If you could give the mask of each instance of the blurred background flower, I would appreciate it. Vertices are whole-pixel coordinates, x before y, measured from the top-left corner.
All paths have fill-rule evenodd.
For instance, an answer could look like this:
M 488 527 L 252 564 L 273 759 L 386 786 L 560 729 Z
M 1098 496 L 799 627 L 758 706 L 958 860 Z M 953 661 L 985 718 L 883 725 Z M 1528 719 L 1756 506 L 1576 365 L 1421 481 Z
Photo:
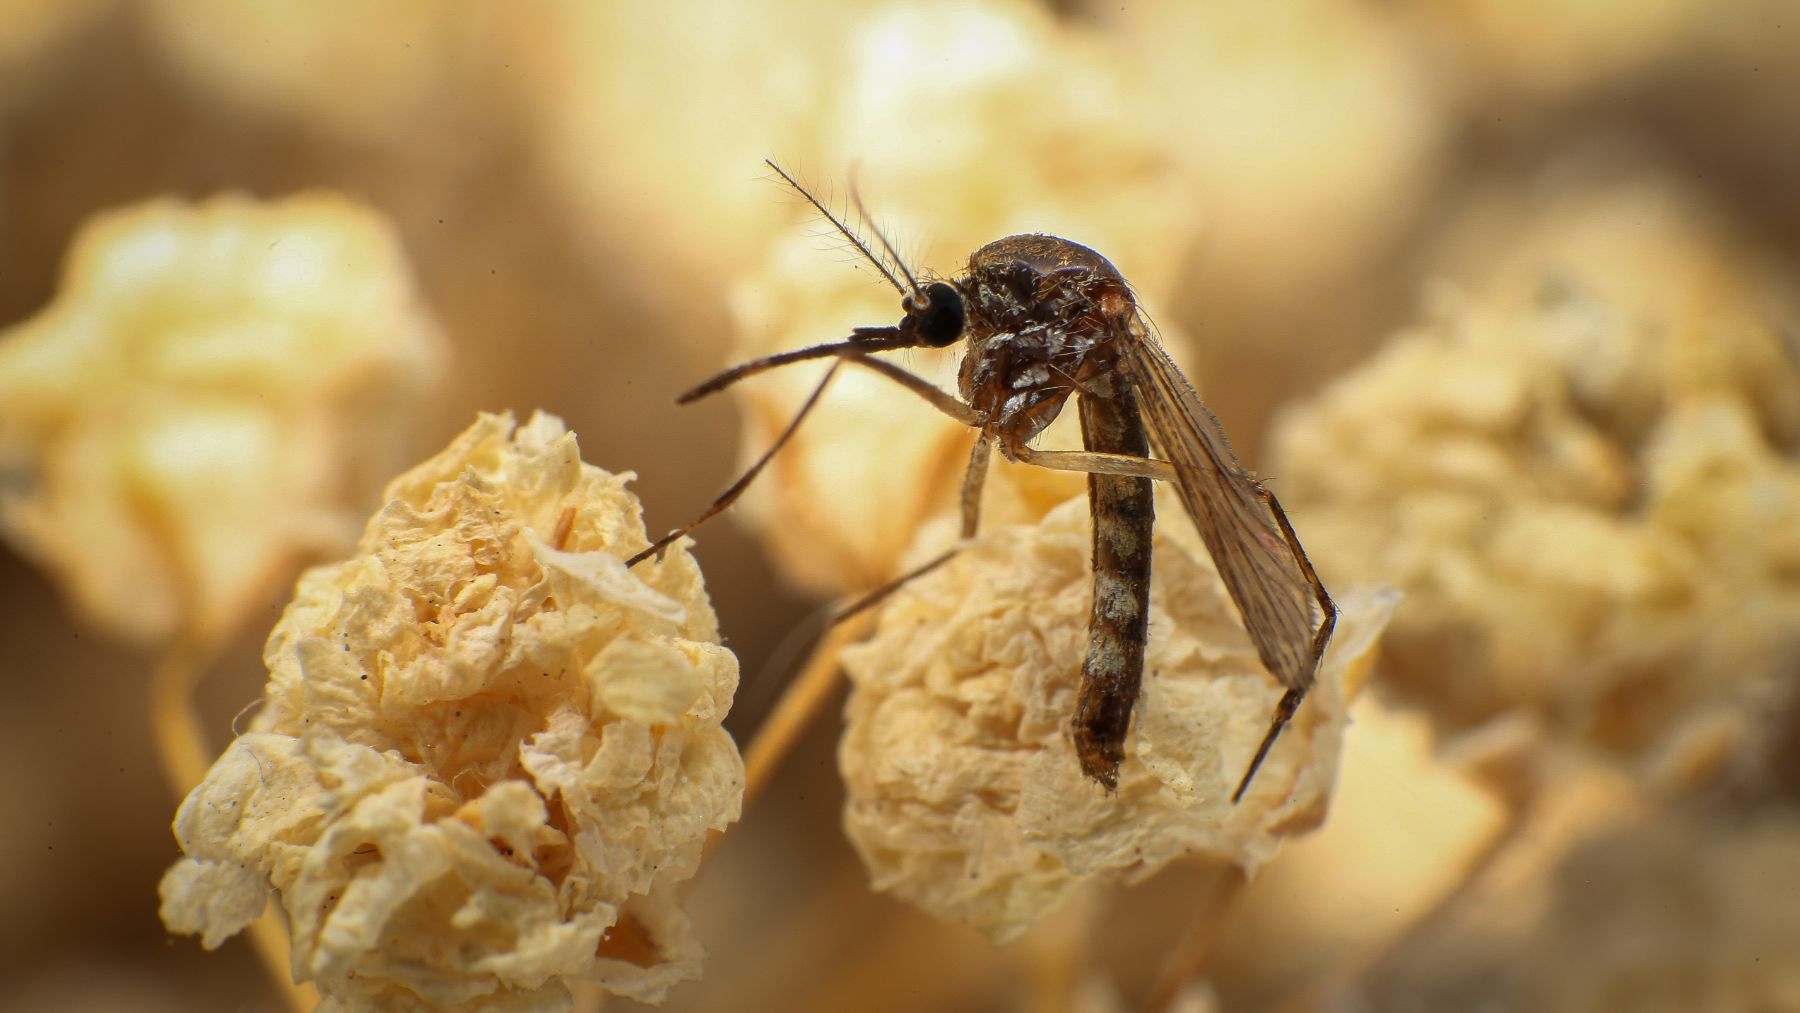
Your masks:
M 292 461 L 281 482 L 310 476 L 392 476 L 384 434 L 440 447 L 479 410 L 546 408 L 580 432 L 585 457 L 611 472 L 635 471 L 651 532 L 686 522 L 718 492 L 805 392 L 805 370 L 682 410 L 672 396 L 735 359 L 897 319 L 897 294 L 854 264 L 760 161 L 773 156 L 845 209 L 855 186 L 916 269 L 946 274 L 1002 233 L 1043 228 L 1095 246 L 1122 267 L 1245 458 L 1288 503 L 1333 586 L 1385 580 L 1406 589 L 1367 689 L 1349 711 L 1340 786 L 1321 830 L 1290 842 L 1247 886 L 1216 866 L 1177 861 L 1146 883 L 1073 896 L 1064 912 L 1005 949 L 874 893 L 843 831 L 835 716 L 819 719 L 705 866 L 685 905 L 709 951 L 704 979 L 674 989 L 670 1009 L 1134 1009 L 1167 998 L 1224 1009 L 1607 1007 L 1653 997 L 1691 1009 L 1796 1006 L 1791 928 L 1772 904 L 1800 878 L 1791 841 L 1800 795 L 1792 510 L 1798 453 L 1793 275 L 1800 254 L 1800 22 L 1781 0 L 1646 3 L 9 3 L 0 11 L 0 326 L 40 339 L 87 387 L 7 387 L 0 417 L 51 403 L 102 415 L 148 395 L 149 377 L 49 329 L 84 261 L 81 237 L 125 206 L 216 208 L 218 193 L 277 204 L 298 191 L 335 190 L 389 224 L 379 228 L 454 364 L 436 393 L 367 435 Z M 146 762 L 142 685 L 155 659 L 105 637 L 87 621 L 154 640 L 171 628 L 161 583 L 172 573 L 251 572 L 184 562 L 128 571 L 120 516 L 39 509 L 35 530 L 61 533 L 0 551 L 0 763 L 18 772 L 0 816 L 0 1009 L 271 1009 L 280 999 L 238 941 L 203 957 L 157 922 L 154 883 L 174 857 L 170 798 Z M 815 631 L 825 599 L 889 574 L 920 528 L 953 499 L 963 436 L 903 395 L 890 404 L 846 372 L 833 416 L 820 419 L 745 511 L 696 534 L 725 640 L 744 664 L 728 729 L 746 743 Z M 264 679 L 257 659 L 302 558 L 254 569 L 258 579 L 215 582 L 230 638 L 198 702 L 208 736 L 220 742 Z M 232 510 L 198 530 L 194 560 L 286 540 L 280 512 Z M 1019 473 L 995 482 L 993 523 L 1036 522 L 1081 482 Z M 213 289 L 232 308 L 215 339 L 236 349 L 270 302 L 267 292 Z M 67 577 L 61 557 L 142 575 L 107 582 L 108 597 Z M 264 411 L 264 389 L 237 372 L 218 380 L 234 405 Z M 309 301 L 328 320 L 378 268 Z M 227 506 L 183 485 L 183 524 Z M 955 353 L 901 358 L 941 379 Z M 340 516 L 367 516 L 374 496 L 347 492 Z M 5 492 L 46 473 L 9 464 Z
M 55 302 L 0 337 L 0 527 L 12 545 L 53 572 L 77 615 L 108 633 L 155 644 L 184 634 L 209 643 L 229 634 L 301 559 L 344 551 L 356 527 L 350 508 L 368 498 L 403 461 L 412 421 L 444 370 L 442 345 L 391 230 L 375 211 L 338 197 L 314 193 L 268 204 L 229 194 L 194 206 L 167 199 L 97 215 L 75 240 Z

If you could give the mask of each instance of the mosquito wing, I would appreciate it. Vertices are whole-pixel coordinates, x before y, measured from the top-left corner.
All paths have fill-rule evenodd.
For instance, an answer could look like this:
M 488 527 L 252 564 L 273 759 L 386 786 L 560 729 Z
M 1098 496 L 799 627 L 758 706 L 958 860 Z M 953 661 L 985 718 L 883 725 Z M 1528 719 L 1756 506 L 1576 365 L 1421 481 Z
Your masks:
M 1323 642 L 1315 644 L 1322 615 L 1315 615 L 1314 603 L 1330 601 L 1274 500 L 1238 462 L 1219 422 L 1140 320 L 1123 339 L 1123 359 L 1149 427 L 1151 440 L 1176 470 L 1179 496 L 1209 551 L 1265 667 L 1285 687 L 1303 692 L 1312 684 Z

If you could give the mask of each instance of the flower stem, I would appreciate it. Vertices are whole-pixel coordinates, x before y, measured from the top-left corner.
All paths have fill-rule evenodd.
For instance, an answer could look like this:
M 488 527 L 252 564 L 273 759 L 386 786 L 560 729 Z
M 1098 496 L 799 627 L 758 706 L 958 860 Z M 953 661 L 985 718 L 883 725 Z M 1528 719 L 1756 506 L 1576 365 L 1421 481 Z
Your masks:
M 205 669 L 216 654 L 216 649 L 194 637 L 185 635 L 177 638 L 156 668 L 149 681 L 149 709 L 155 747 L 164 778 L 178 801 L 203 780 L 207 768 L 209 753 L 193 703 L 194 689 Z
M 746 780 L 744 802 L 746 809 L 768 784 L 795 743 L 838 687 L 840 680 L 839 651 L 865 634 L 873 618 L 865 612 L 833 626 L 814 649 L 804 667 L 783 692 L 768 717 L 757 730 L 745 754 Z
M 187 634 L 177 637 L 149 679 L 148 705 L 155 748 L 165 781 L 178 802 L 205 778 L 210 753 L 193 700 L 200 678 L 219 654 L 218 644 L 210 638 Z M 286 1006 L 297 1013 L 306 1013 L 318 1005 L 317 991 L 309 984 L 294 984 L 290 973 L 288 936 L 278 911 L 270 906 L 251 926 L 250 935 L 258 955 Z

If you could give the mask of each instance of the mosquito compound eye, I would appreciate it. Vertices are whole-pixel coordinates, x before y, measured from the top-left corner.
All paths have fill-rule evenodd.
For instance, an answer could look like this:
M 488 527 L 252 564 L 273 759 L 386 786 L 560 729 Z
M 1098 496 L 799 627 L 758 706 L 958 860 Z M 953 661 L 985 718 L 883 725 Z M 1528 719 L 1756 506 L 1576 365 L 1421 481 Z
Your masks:
M 915 332 L 922 342 L 933 347 L 942 347 L 952 344 L 960 338 L 965 325 L 965 313 L 962 297 L 956 288 L 945 282 L 935 282 L 926 289 L 927 307 L 916 317 Z

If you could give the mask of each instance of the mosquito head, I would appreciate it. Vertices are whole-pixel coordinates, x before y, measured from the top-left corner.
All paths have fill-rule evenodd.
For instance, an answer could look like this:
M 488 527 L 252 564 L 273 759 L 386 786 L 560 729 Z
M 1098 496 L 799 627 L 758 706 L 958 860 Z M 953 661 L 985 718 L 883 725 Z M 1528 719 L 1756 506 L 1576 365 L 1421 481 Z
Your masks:
M 966 321 L 964 303 L 961 293 L 951 284 L 939 280 L 907 296 L 903 303 L 906 315 L 900 325 L 901 331 L 915 337 L 920 344 L 932 347 L 945 347 L 959 340 L 963 333 Z

